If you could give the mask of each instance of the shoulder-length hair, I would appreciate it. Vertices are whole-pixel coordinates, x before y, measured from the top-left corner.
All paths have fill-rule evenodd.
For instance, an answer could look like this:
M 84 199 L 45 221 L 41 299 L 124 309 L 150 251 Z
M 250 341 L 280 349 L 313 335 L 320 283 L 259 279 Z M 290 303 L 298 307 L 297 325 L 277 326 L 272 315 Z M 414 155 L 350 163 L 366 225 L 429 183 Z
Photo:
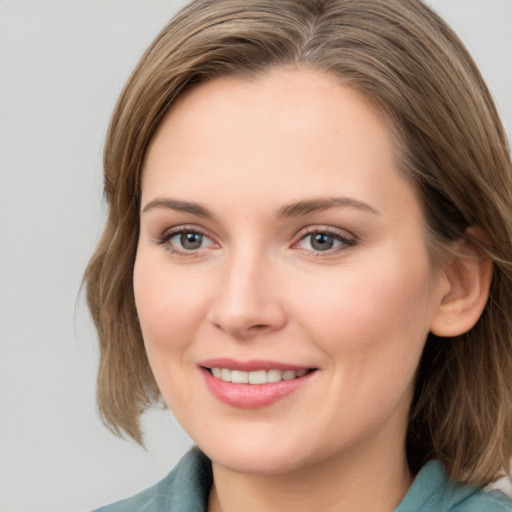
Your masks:
M 376 105 L 393 131 L 398 167 L 416 188 L 427 224 L 429 250 L 434 270 L 445 247 L 468 236 L 468 227 L 477 226 L 488 235 L 484 250 L 495 266 L 489 301 L 476 326 L 464 335 L 447 339 L 429 335 L 419 367 L 406 444 L 410 467 L 414 473 L 430 458 L 440 458 L 455 481 L 483 485 L 497 478 L 501 469 L 509 470 L 509 458 L 512 453 L 512 170 L 507 140 L 492 99 L 475 64 L 457 36 L 434 12 L 418 0 L 195 0 L 166 25 L 142 57 L 122 91 L 111 120 L 104 152 L 104 188 L 109 210 L 105 230 L 85 273 L 88 304 L 97 328 L 101 350 L 98 384 L 98 403 L 104 421 L 117 435 L 125 433 L 141 443 L 140 414 L 161 399 L 147 360 L 134 301 L 132 277 L 138 237 L 141 172 L 147 148 L 161 120 L 178 96 L 196 84 L 225 74 L 250 78 L 272 67 L 290 65 L 311 67 L 337 76 L 341 82 L 355 88 Z

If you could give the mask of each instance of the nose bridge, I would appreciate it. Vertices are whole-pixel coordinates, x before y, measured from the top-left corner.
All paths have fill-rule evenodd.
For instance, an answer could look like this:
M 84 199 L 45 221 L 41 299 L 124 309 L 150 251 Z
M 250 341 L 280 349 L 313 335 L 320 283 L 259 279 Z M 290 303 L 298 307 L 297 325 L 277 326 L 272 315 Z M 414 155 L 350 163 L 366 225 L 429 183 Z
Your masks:
M 265 251 L 246 246 L 234 248 L 226 259 L 213 306 L 211 319 L 216 326 L 236 337 L 246 337 L 255 334 L 274 330 L 280 328 L 285 320 L 283 306 L 273 277 L 273 266 L 271 260 Z

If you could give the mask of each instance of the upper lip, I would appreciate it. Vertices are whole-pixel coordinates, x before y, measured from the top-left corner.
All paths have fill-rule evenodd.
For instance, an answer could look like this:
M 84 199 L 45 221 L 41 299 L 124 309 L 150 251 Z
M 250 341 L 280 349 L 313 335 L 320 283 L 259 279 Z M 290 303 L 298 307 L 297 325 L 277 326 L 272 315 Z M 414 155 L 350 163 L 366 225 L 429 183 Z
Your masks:
M 216 358 L 212 359 L 208 359 L 200 362 L 199 366 L 210 369 L 215 368 L 223 368 L 242 371 L 252 371 L 278 369 L 279 370 L 293 370 L 298 371 L 304 369 L 313 369 L 312 367 L 268 360 L 253 360 L 243 361 L 226 358 Z

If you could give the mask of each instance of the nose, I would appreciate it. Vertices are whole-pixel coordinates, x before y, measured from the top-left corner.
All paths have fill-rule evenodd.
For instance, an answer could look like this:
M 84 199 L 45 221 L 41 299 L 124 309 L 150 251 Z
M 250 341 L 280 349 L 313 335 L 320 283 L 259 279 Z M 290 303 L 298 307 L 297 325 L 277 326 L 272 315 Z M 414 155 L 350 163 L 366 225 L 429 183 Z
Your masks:
M 279 281 L 276 277 L 276 273 L 269 261 L 262 257 L 252 254 L 239 254 L 232 256 L 230 260 L 226 262 L 225 271 L 221 273 L 220 283 L 209 314 L 209 320 L 219 329 L 238 339 L 245 339 L 279 330 L 286 324 L 286 315 L 280 291 Z

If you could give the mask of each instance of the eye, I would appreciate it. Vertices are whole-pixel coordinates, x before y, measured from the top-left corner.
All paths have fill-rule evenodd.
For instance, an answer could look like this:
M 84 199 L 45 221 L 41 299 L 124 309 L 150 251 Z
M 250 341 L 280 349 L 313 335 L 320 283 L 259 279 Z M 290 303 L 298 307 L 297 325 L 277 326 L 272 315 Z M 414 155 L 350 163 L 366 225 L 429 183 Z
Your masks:
M 301 237 L 299 241 L 295 245 L 297 248 L 318 253 L 323 253 L 335 252 L 343 250 L 356 244 L 356 240 L 338 232 L 327 230 L 318 230 L 310 231 Z
M 178 245 L 182 248 L 186 250 L 195 250 L 201 248 L 204 242 L 205 238 L 203 234 L 192 232 L 186 232 L 173 236 L 169 241 L 174 245 Z
M 215 246 L 214 242 L 207 236 L 205 234 L 195 230 L 182 227 L 165 232 L 158 241 L 158 244 L 167 246 L 172 253 L 189 253 Z

